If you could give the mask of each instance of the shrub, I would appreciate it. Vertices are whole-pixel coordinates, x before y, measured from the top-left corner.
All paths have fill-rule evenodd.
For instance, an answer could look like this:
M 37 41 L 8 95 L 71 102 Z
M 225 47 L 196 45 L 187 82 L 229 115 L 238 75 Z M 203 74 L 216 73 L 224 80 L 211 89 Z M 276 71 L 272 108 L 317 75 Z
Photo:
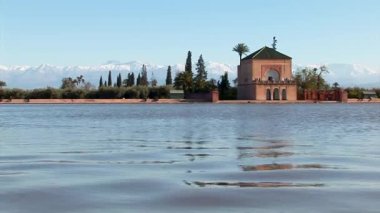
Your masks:
M 23 99 L 25 96 L 25 91 L 21 89 L 6 89 L 1 93 L 3 93 L 1 98 L 6 99 Z
M 45 89 L 35 89 L 31 91 L 27 91 L 25 97 L 23 98 L 28 99 L 54 99 L 59 98 L 59 90 L 51 88 L 47 88 Z
M 99 89 L 99 98 L 103 99 L 107 99 L 120 98 L 124 97 L 124 95 L 126 88 L 108 87 L 104 87 Z
M 149 88 L 149 93 L 148 97 L 151 99 L 159 99 L 159 88 L 155 87 L 151 87 L 153 88 Z
M 62 92 L 61 98 L 62 97 L 64 99 L 79 99 L 84 97 L 85 93 L 85 91 L 81 89 L 64 89 Z
M 223 93 L 219 93 L 220 98 L 219 96 L 219 98 L 222 100 L 236 100 L 237 98 L 237 88 L 235 87 L 231 87 L 222 94 Z
M 91 90 L 87 91 L 84 95 L 84 98 L 89 99 L 98 99 L 99 97 L 99 91 L 97 90 Z
M 170 96 L 170 88 L 166 86 L 162 86 L 160 87 L 159 88 L 159 98 L 169 98 Z
M 130 87 L 129 89 L 128 87 L 124 94 L 124 98 L 129 99 L 134 99 L 139 98 L 140 93 L 139 92 L 135 87 Z
M 149 94 L 149 90 L 148 87 L 144 86 L 138 86 L 136 87 L 139 92 L 139 98 L 143 99 L 147 99 Z

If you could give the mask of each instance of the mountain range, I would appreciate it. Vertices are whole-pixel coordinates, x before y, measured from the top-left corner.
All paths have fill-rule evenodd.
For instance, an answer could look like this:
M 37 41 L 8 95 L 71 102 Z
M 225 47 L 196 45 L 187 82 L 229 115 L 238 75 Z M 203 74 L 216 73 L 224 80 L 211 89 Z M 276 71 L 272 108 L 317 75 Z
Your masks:
M 8 66 L 0 65 L 0 80 L 7 82 L 8 88 L 20 88 L 27 89 L 49 87 L 59 87 L 61 83 L 62 78 L 69 77 L 74 77 L 83 75 L 85 80 L 97 87 L 101 75 L 103 79 L 107 79 L 109 69 L 112 73 L 114 82 L 119 72 L 124 79 L 129 72 L 134 72 L 136 77 L 141 70 L 143 64 L 146 65 L 149 79 L 154 78 L 161 84 L 165 82 L 167 67 L 168 66 L 139 62 L 141 61 L 134 61 L 123 63 L 116 61 L 109 61 L 103 64 L 91 66 L 59 66 L 44 64 L 37 66 Z M 355 64 L 327 64 L 329 72 L 323 76 L 330 84 L 337 82 L 342 86 L 349 86 L 376 87 L 380 87 L 380 70 L 374 70 L 364 66 Z M 217 62 L 205 62 L 208 75 L 208 79 L 213 78 L 218 80 L 224 72 L 228 72 L 230 81 L 237 77 L 236 66 Z M 172 67 L 172 75 L 174 80 L 175 73 L 184 70 L 184 64 L 175 64 L 170 66 Z M 294 71 L 305 66 L 297 65 L 293 65 Z M 306 65 L 310 67 L 314 67 L 318 65 Z M 194 70 L 195 65 L 192 66 Z

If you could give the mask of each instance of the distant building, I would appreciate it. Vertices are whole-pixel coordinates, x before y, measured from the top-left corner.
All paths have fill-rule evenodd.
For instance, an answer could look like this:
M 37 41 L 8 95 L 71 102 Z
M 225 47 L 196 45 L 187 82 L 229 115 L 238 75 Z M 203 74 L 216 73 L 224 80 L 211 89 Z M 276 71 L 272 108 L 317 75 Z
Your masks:
M 184 91 L 182 90 L 175 90 L 171 89 L 169 93 L 169 98 L 172 99 L 184 99 Z
M 242 59 L 240 64 L 238 67 L 238 100 L 260 100 L 262 101 L 267 100 L 290 100 L 292 101 L 297 100 L 297 86 L 292 75 L 292 58 L 275 50 L 274 48 L 264 47 Z
M 363 98 L 366 99 L 374 98 L 378 98 L 378 97 L 375 91 L 363 91 Z

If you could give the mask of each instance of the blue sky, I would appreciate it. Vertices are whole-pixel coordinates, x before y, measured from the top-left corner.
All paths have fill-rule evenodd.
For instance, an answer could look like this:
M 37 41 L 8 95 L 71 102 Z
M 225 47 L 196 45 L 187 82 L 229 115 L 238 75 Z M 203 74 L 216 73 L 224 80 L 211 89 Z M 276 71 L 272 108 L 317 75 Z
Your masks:
M 334 63 L 357 63 L 380 68 L 380 0 L 321 0 L 317 1 L 299 0 L 243 0 L 237 1 L 215 0 L 34 0 L 0 0 L 0 65 L 36 65 L 44 63 L 59 65 L 89 65 L 102 64 L 109 60 L 116 60 L 124 62 L 135 60 L 165 65 L 185 62 L 187 50 L 193 51 L 193 61 L 202 53 L 206 60 L 238 65 L 238 55 L 231 51 L 233 46 L 240 42 L 246 43 L 253 51 L 265 45 L 270 46 L 273 35 L 278 37 L 278 50 L 293 57 L 294 62 L 301 64 Z

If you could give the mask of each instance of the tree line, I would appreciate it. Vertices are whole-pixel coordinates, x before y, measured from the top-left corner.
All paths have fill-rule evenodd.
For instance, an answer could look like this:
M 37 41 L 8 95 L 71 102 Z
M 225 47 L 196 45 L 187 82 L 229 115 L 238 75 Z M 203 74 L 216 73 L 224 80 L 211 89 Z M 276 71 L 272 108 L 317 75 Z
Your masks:
M 103 76 L 100 76 L 98 88 L 109 87 L 119 87 L 117 88 L 124 87 L 145 86 L 157 87 L 158 83 L 154 76 L 153 71 L 152 74 L 152 79 L 150 82 L 148 79 L 148 74 L 146 65 L 142 65 L 142 68 L 140 74 L 139 72 L 137 77 L 136 78 L 134 72 L 131 72 L 127 74 L 127 78 L 123 79 L 122 78 L 121 73 L 119 73 L 116 79 L 116 83 L 112 84 L 112 73 L 110 70 L 108 73 L 108 78 L 107 80 L 103 80 Z M 171 70 L 171 66 L 168 66 L 167 71 L 165 83 L 166 86 L 171 86 L 172 84 Z
M 23 99 L 84 99 L 82 98 L 91 99 L 119 99 L 123 98 L 128 99 L 155 99 L 170 98 L 170 88 L 165 86 L 153 87 L 136 86 L 134 87 L 128 87 L 130 88 L 122 87 L 119 88 L 115 87 L 105 87 L 95 90 L 88 90 L 83 88 L 67 89 L 48 88 L 28 90 L 18 89 L 0 89 L 0 100 Z
M 206 68 L 205 62 L 202 53 L 199 57 L 195 66 L 196 73 L 193 73 L 192 60 L 192 55 L 191 51 L 188 51 L 185 66 L 185 70 L 181 72 L 176 73 L 174 80 L 174 87 L 184 91 L 185 97 L 191 93 L 206 93 L 216 89 L 219 91 L 219 95 L 221 100 L 228 99 L 236 99 L 236 88 L 231 87 L 228 77 L 228 73 L 226 72 L 222 75 L 218 81 L 212 78 L 208 80 L 208 74 Z

